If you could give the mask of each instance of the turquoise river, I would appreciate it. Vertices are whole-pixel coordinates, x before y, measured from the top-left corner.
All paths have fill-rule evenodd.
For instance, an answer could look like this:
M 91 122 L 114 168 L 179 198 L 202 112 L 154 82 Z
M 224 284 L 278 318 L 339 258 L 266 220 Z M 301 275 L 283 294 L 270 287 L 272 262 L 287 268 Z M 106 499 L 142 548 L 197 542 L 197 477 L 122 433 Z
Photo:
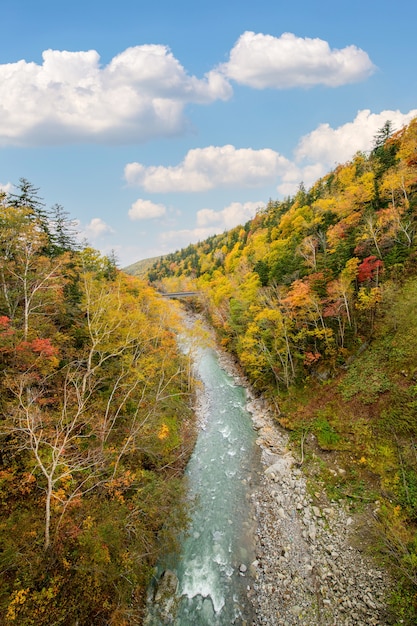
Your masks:
M 156 586 L 150 589 L 149 609 L 145 622 L 147 626 L 170 624 L 177 626 L 210 626 L 252 623 L 250 606 L 246 594 L 249 578 L 250 564 L 253 559 L 253 517 L 250 494 L 259 468 L 259 450 L 255 443 L 256 434 L 252 425 L 251 417 L 246 408 L 246 392 L 220 364 L 217 353 L 210 348 L 200 349 L 195 361 L 196 373 L 202 384 L 201 395 L 200 428 L 194 451 L 187 466 L 190 499 L 194 502 L 190 527 L 182 540 L 180 554 L 167 557 L 159 564 L 157 578 L 167 570 L 175 582 L 176 589 L 167 605 L 155 601 Z

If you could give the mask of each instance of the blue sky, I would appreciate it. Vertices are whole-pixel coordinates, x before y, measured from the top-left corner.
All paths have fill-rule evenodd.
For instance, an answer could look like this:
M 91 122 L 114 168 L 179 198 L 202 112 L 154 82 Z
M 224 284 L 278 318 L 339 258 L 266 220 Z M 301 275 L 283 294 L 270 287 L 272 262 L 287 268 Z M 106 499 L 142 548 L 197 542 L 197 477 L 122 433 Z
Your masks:
M 1 0 L 2 34 L 0 41 L 0 186 L 10 191 L 22 176 L 38 187 L 48 207 L 58 202 L 77 221 L 80 235 L 105 254 L 114 251 L 122 267 L 141 259 L 164 254 L 249 220 L 266 201 L 294 194 L 302 180 L 307 187 L 337 164 L 348 160 L 358 150 L 370 150 L 375 133 L 389 118 L 398 129 L 417 115 L 417 85 L 415 35 L 417 8 L 416 0 L 378 1 L 251 0 L 175 0 L 117 0 Z

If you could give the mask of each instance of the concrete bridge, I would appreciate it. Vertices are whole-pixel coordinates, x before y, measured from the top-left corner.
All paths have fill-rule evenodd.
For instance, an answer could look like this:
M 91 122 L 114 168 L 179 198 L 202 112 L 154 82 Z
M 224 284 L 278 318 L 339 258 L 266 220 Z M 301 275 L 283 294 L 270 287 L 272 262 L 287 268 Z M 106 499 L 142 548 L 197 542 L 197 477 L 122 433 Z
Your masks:
M 179 298 L 196 297 L 198 296 L 200 292 L 196 291 L 184 291 L 182 292 L 161 293 L 160 294 L 161 296 L 167 298 Z

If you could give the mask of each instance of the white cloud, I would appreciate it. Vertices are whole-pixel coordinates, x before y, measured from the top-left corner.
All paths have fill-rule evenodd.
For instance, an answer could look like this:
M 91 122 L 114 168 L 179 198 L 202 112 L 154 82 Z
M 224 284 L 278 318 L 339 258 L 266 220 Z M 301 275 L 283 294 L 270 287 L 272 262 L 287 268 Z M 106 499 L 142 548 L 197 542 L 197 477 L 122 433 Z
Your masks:
M 145 199 L 137 199 L 132 205 L 128 213 L 129 217 L 133 220 L 137 220 L 152 219 L 160 217 L 166 214 L 166 207 L 161 204 L 157 204 Z
M 168 245 L 170 250 L 172 250 L 172 244 L 175 243 L 175 249 L 180 249 L 192 243 L 196 243 L 200 241 L 204 241 L 208 237 L 221 231 L 213 227 L 204 227 L 206 228 L 197 227 L 193 229 L 170 230 L 160 233 L 159 238 L 163 245 Z
M 342 125 L 334 129 L 328 124 L 322 124 L 310 133 L 301 138 L 294 152 L 295 160 L 281 177 L 281 181 L 277 187 L 277 191 L 284 196 L 292 195 L 296 192 L 301 181 L 308 188 L 328 171 L 338 164 L 347 162 L 359 151 L 367 152 L 371 150 L 373 145 L 375 136 L 388 120 L 392 121 L 393 130 L 399 130 L 417 116 L 417 108 L 407 113 L 401 113 L 400 111 L 386 110 L 379 113 L 372 113 L 368 110 L 359 111 L 353 121 Z
M 322 124 L 310 133 L 301 138 L 294 152 L 294 159 L 290 160 L 270 148 L 255 150 L 250 148 L 238 149 L 231 145 L 220 146 L 211 146 L 190 150 L 180 164 L 173 166 L 147 166 L 134 162 L 126 165 L 124 175 L 129 184 L 141 187 L 150 193 L 189 192 L 200 192 L 218 188 L 231 187 L 261 187 L 276 182 L 278 192 L 283 196 L 293 195 L 302 181 L 307 188 L 331 168 L 352 158 L 357 151 L 367 151 L 371 149 L 376 134 L 387 120 L 391 121 L 394 129 L 400 129 L 417 115 L 417 108 L 407 113 L 390 110 L 386 110 L 379 113 L 372 113 L 368 110 L 359 111 L 354 120 L 334 129 L 328 124 Z M 204 209 L 199 212 L 199 225 L 206 225 L 211 220 L 218 219 L 223 212 L 215 212 L 210 209 Z
M 8 182 L 10 183 L 2 184 L 4 183 L 0 183 L 0 192 L 3 192 L 7 194 L 11 192 L 12 191 L 14 187 L 12 183 Z
M 417 108 L 403 115 L 400 111 L 386 110 L 376 114 L 367 109 L 358 112 L 354 120 L 334 129 L 328 124 L 321 124 L 315 130 L 301 138 L 295 152 L 297 162 L 306 161 L 320 163 L 324 168 L 333 167 L 338 163 L 343 163 L 352 158 L 357 151 L 369 151 L 372 147 L 375 136 L 378 130 L 382 128 L 387 120 L 391 120 L 394 130 L 398 130 L 411 121 L 417 114 Z
M 212 146 L 190 150 L 179 165 L 166 167 L 160 166 L 145 166 L 139 163 L 128 163 L 125 168 L 125 179 L 129 184 L 140 186 L 150 193 L 155 192 L 163 193 L 174 192 L 199 192 L 221 187 L 255 187 L 270 183 L 292 166 L 287 159 L 271 149 L 254 150 L 250 148 L 238 149 L 231 145 L 220 146 Z
M 257 202 L 245 202 L 247 203 L 234 202 L 220 211 L 216 211 L 212 209 L 202 209 L 197 212 L 197 227 L 207 227 L 211 224 L 219 232 L 230 229 L 240 224 L 244 224 L 255 216 L 257 209 L 261 208 L 265 206 L 265 202 L 261 201 Z
M 278 38 L 260 33 L 244 32 L 231 51 L 229 61 L 208 72 L 201 78 L 189 75 L 167 46 L 153 44 L 141 45 L 128 48 L 116 56 L 105 66 L 101 65 L 99 53 L 95 50 L 71 52 L 50 49 L 43 52 L 41 64 L 24 60 L 0 65 L 0 145 L 47 145 L 79 142 L 130 143 L 179 134 L 187 128 L 184 110 L 188 103 L 208 104 L 218 100 L 228 100 L 232 94 L 231 80 L 257 88 L 288 88 L 320 84 L 332 87 L 364 79 L 375 70 L 366 53 L 353 45 L 339 50 L 332 50 L 327 42 L 319 39 L 300 38 L 286 32 Z
M 101 68 L 99 55 L 95 50 L 76 52 L 49 50 L 44 51 L 42 65 L 24 61 L 0 65 L 0 99 L 2 110 L 0 121 L 0 144 L 29 145 L 72 143 L 78 141 L 123 142 L 142 141 L 155 137 L 176 134 L 184 129 L 185 122 L 183 114 L 184 106 L 188 103 L 206 104 L 219 99 L 225 100 L 231 96 L 232 90 L 226 78 L 217 71 L 211 71 L 202 79 L 190 76 L 165 45 L 143 45 L 129 48 L 113 58 L 107 66 Z
M 217 211 L 208 208 L 202 209 L 197 212 L 196 228 L 165 231 L 160 234 L 159 239 L 164 246 L 168 245 L 172 250 L 172 243 L 174 242 L 177 250 L 191 243 L 196 243 L 204 240 L 212 235 L 218 234 L 231 229 L 240 224 L 242 225 L 255 216 L 257 209 L 264 207 L 265 203 L 261 201 L 259 202 L 248 202 L 246 203 L 234 202 L 221 210 Z
M 96 240 L 106 233 L 114 233 L 113 229 L 100 218 L 93 218 L 82 230 L 80 234 L 81 238 L 85 238 L 89 239 Z
M 285 89 L 296 87 L 309 87 L 315 85 L 334 87 L 363 80 L 374 72 L 375 68 L 366 52 L 352 45 L 341 49 L 331 49 L 326 41 L 316 38 L 300 38 L 291 33 L 284 33 L 279 38 L 269 35 L 247 31 L 242 34 L 231 51 L 229 61 L 218 68 L 229 78 L 239 83 L 258 89 L 271 88 Z

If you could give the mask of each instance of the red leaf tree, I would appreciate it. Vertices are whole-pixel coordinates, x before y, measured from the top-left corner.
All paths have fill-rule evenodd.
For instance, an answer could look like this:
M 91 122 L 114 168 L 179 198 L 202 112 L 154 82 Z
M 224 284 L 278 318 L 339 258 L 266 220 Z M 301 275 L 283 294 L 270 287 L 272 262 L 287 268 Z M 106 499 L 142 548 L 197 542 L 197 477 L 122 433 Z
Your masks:
M 374 281 L 378 282 L 378 278 L 381 273 L 383 269 L 383 262 L 375 256 L 372 255 L 365 258 L 362 263 L 358 267 L 358 274 L 357 276 L 358 282 L 362 283 L 368 281 Z

